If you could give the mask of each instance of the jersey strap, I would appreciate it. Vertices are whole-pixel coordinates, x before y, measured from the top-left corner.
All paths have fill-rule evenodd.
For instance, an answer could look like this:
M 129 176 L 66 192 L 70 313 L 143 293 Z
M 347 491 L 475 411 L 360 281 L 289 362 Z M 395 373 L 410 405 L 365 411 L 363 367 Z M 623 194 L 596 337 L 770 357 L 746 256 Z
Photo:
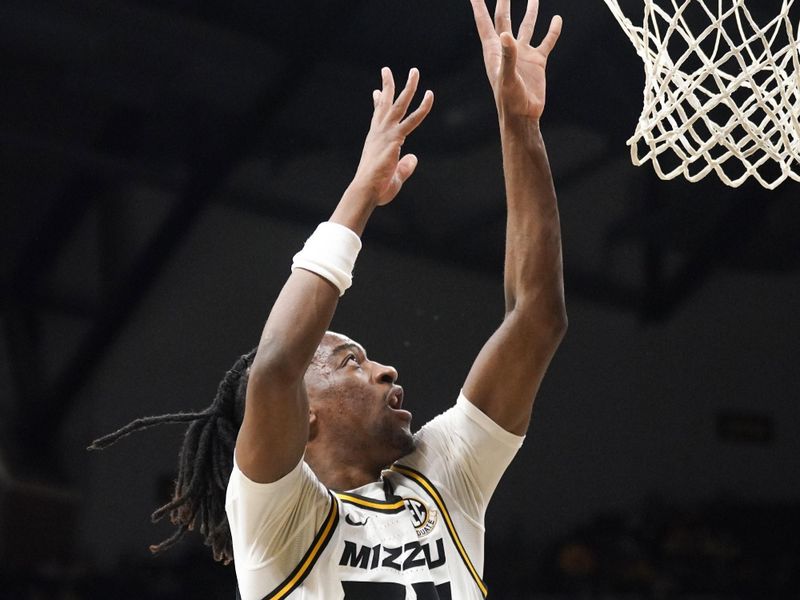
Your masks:
M 401 465 L 395 464 L 390 469 L 405 476 L 414 481 L 427 492 L 444 517 L 448 532 L 464 563 L 474 580 L 484 598 L 488 595 L 488 590 L 474 566 L 467 553 L 459 537 L 443 499 L 434 485 L 421 473 L 409 467 Z
M 292 572 L 275 590 L 263 598 L 263 600 L 280 600 L 285 598 L 293 591 L 300 586 L 311 571 L 317 560 L 329 542 L 338 523 L 339 517 L 338 502 L 329 491 L 331 505 L 329 512 L 317 533 L 311 545 L 296 568 Z
M 335 495 L 343 502 L 380 513 L 392 514 L 400 512 L 405 508 L 404 500 L 400 499 L 389 501 L 384 501 L 350 493 L 336 493 Z

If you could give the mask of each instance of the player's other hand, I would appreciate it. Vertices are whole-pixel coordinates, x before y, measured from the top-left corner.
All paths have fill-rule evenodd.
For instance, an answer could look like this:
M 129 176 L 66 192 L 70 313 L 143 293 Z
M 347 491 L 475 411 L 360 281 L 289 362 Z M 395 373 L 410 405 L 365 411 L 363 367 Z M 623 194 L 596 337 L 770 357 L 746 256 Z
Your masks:
M 380 206 L 390 203 L 416 168 L 417 158 L 412 154 L 401 155 L 402 146 L 407 136 L 415 130 L 430 112 L 433 102 L 433 94 L 430 90 L 426 91 L 417 109 L 407 114 L 410 105 L 418 86 L 420 72 L 415 68 L 411 69 L 405 86 L 395 100 L 395 85 L 392 73 L 388 66 L 381 69 L 382 89 L 373 91 L 374 111 L 357 170 L 350 187 L 363 191 L 374 204 Z
M 474 16 L 482 47 L 485 65 L 500 117 L 527 117 L 538 120 L 544 111 L 546 81 L 545 72 L 547 60 L 561 33 L 562 21 L 560 16 L 553 16 L 546 36 L 538 46 L 530 45 L 538 14 L 539 0 L 528 0 L 526 11 L 515 38 L 512 32 L 510 0 L 497 0 L 493 24 L 484 0 L 471 0 Z

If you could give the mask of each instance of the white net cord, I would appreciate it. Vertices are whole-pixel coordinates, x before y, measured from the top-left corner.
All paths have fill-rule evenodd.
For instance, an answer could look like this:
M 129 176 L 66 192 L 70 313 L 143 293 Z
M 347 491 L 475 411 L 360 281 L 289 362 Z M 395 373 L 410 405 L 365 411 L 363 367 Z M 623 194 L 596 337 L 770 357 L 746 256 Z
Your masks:
M 713 11 L 705 5 L 705 0 L 644 0 L 644 14 L 641 26 L 636 26 L 623 13 L 618 0 L 604 0 L 644 62 L 645 74 L 643 109 L 633 136 L 628 140 L 633 164 L 639 166 L 650 159 L 660 179 L 672 179 L 680 175 L 693 182 L 700 180 L 713 170 L 726 185 L 737 187 L 751 176 L 766 188 L 773 189 L 789 178 L 800 183 L 800 44 L 797 37 L 797 24 L 791 21 L 790 10 L 795 0 L 780 0 L 780 6 L 766 23 L 758 23 L 742 0 L 717 0 Z

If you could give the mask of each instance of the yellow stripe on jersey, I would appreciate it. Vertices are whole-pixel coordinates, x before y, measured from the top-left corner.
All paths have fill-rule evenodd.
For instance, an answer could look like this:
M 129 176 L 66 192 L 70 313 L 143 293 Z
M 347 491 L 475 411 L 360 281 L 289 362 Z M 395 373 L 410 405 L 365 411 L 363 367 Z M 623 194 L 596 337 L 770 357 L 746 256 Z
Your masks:
M 337 500 L 330 494 L 331 507 L 327 516 L 305 556 L 301 559 L 300 563 L 284 582 L 279 585 L 273 592 L 265 596 L 263 600 L 279 600 L 285 598 L 304 581 L 322 552 L 330 540 L 338 522 L 339 509 Z
M 336 493 L 335 495 L 341 500 L 348 503 L 380 512 L 396 512 L 400 510 L 404 507 L 404 500 L 401 500 L 393 502 L 382 501 L 344 493 Z
M 450 536 L 457 548 L 462 559 L 484 597 L 488 595 L 488 590 L 471 561 L 457 533 L 445 504 L 438 491 L 433 485 L 425 476 L 409 467 L 395 464 L 390 469 L 413 480 L 424 489 L 431 497 L 444 517 Z

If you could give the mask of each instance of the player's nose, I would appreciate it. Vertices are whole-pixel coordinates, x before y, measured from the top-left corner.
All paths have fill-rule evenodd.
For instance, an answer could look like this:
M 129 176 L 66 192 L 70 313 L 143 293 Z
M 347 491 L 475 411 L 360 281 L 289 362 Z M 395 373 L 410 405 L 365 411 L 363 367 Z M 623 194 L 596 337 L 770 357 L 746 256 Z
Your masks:
M 376 382 L 394 384 L 398 378 L 398 372 L 394 367 L 373 361 L 373 378 Z

